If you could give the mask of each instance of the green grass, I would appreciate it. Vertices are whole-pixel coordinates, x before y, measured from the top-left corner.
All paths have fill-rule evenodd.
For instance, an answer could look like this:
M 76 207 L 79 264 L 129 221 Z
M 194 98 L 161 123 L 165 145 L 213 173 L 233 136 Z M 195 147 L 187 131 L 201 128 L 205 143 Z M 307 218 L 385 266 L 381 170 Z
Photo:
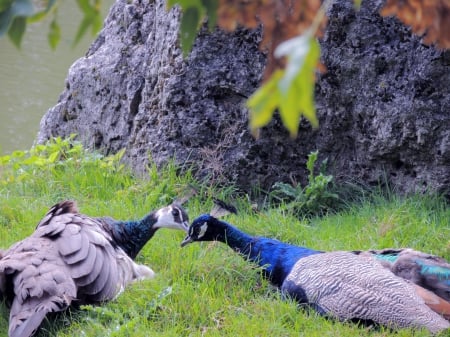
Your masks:
M 237 197 L 232 187 L 222 189 L 197 183 L 189 173 L 179 175 L 172 164 L 159 171 L 151 166 L 146 177 L 136 178 L 115 159 L 92 157 L 79 148 L 70 155 L 60 155 L 68 151 L 62 144 L 59 149 L 38 156 L 48 157 L 56 151 L 60 156 L 51 162 L 23 164 L 25 159 L 16 154 L 21 159 L 7 158 L 16 165 L 0 165 L 0 248 L 5 248 L 32 233 L 37 223 L 51 205 L 63 199 L 75 199 L 81 211 L 92 216 L 108 215 L 118 219 L 140 218 L 150 211 L 165 205 L 181 195 L 188 185 L 196 185 L 201 192 L 189 201 L 186 206 L 191 218 L 209 211 L 212 205 L 212 197 L 237 198 L 238 215 L 230 215 L 225 219 L 249 233 L 276 238 L 287 242 L 325 250 L 349 250 L 407 246 L 450 258 L 450 210 L 444 200 L 434 196 L 417 196 L 403 198 L 392 195 L 387 199 L 374 194 L 338 213 L 319 218 L 307 218 L 299 220 L 285 211 L 273 206 L 258 212 L 253 211 L 246 196 Z M 226 246 L 218 243 L 196 243 L 180 248 L 184 233 L 178 231 L 160 230 L 137 257 L 138 262 L 149 265 L 157 274 L 155 279 L 135 283 L 115 300 L 100 306 L 88 306 L 81 310 L 69 311 L 45 322 L 39 336 L 241 336 L 370 336 L 377 337 L 430 336 L 426 331 L 372 329 L 326 319 L 282 299 L 279 293 L 261 277 L 256 267 L 246 262 Z M 8 311 L 4 304 L 0 304 L 0 336 L 7 336 Z M 25 158 L 33 157 L 25 153 Z

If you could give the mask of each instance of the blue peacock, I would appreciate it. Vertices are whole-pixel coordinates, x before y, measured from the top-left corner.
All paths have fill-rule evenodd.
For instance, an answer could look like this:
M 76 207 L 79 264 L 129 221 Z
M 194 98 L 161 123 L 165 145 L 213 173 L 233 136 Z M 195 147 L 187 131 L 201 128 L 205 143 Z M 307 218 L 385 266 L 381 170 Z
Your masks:
M 433 334 L 449 328 L 450 324 L 442 315 L 450 318 L 450 304 L 444 295 L 449 293 L 450 266 L 444 259 L 438 260 L 439 266 L 435 265 L 437 259 L 426 259 L 414 259 L 416 252 L 405 250 L 391 250 L 388 257 L 388 251 L 349 252 L 345 251 L 325 252 L 284 243 L 273 239 L 248 235 L 232 225 L 209 214 L 203 214 L 194 220 L 189 228 L 187 236 L 181 244 L 183 246 L 195 241 L 221 241 L 250 261 L 259 265 L 272 283 L 281 289 L 282 293 L 301 303 L 307 304 L 321 314 L 344 321 L 348 320 L 375 323 L 394 328 L 426 328 Z M 404 273 L 398 276 L 393 273 L 395 263 L 403 264 L 402 259 L 418 266 L 420 277 L 409 277 Z M 435 288 L 440 288 L 439 297 L 433 292 L 433 285 L 426 290 L 427 283 L 433 283 Z M 423 281 L 414 283 L 418 279 Z
M 33 335 L 49 312 L 61 312 L 73 304 L 99 303 L 115 298 L 130 283 L 136 280 L 154 277 L 154 272 L 146 266 L 137 264 L 132 260 L 159 228 L 171 228 L 186 231 L 188 224 L 188 216 L 181 206 L 173 204 L 150 213 L 141 220 L 133 221 L 117 221 L 111 218 L 96 218 L 80 214 L 74 201 L 64 201 L 53 206 L 39 223 L 33 234 L 0 253 L 0 296 L 6 298 L 6 302 L 11 305 L 9 325 L 9 337 L 27 337 Z

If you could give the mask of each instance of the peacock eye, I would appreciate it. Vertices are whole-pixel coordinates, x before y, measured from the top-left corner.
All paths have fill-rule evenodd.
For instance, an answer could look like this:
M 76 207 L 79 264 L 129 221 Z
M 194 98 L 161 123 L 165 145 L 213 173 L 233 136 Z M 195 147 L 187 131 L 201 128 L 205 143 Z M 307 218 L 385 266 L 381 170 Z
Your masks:
M 172 214 L 174 217 L 178 217 L 179 215 L 179 210 L 175 208 L 175 209 L 172 210 Z

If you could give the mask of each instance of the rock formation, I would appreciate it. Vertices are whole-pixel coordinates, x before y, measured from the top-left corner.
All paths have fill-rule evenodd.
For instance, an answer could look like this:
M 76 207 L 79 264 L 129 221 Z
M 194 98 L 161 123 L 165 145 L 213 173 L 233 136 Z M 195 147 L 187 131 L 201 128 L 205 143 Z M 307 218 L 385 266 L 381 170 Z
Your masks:
M 266 58 L 258 48 L 262 32 L 258 30 L 239 29 L 232 33 L 216 30 L 210 33 L 205 29 L 200 31 L 190 54 L 184 61 L 177 40 L 180 14 L 176 8 L 167 12 L 164 1 L 132 1 L 118 0 L 109 13 L 103 29 L 84 57 L 76 61 L 69 70 L 65 88 L 56 106 L 50 109 L 42 120 L 38 139 L 40 143 L 52 136 L 66 136 L 75 132 L 87 147 L 111 154 L 126 147 L 125 160 L 138 172 L 143 172 L 150 159 L 160 165 L 173 158 L 184 168 L 193 164 L 199 177 L 219 181 L 233 182 L 248 192 L 257 185 L 268 191 L 274 182 L 305 181 L 307 174 L 305 166 L 308 153 L 318 148 L 321 158 L 328 158 L 329 171 L 339 182 L 349 179 L 370 185 L 388 181 L 400 192 L 428 190 L 449 191 L 450 185 L 450 53 L 425 45 L 395 18 L 383 18 L 378 13 L 383 0 L 365 0 L 360 11 L 355 11 L 351 0 L 335 1 L 329 11 L 329 25 L 321 42 L 322 60 L 328 71 L 319 75 L 316 86 L 316 102 L 320 124 L 319 129 L 313 130 L 305 120 L 301 123 L 298 139 L 292 140 L 277 117 L 262 130 L 260 138 L 256 140 L 248 133 L 248 115 L 244 102 L 260 83 Z

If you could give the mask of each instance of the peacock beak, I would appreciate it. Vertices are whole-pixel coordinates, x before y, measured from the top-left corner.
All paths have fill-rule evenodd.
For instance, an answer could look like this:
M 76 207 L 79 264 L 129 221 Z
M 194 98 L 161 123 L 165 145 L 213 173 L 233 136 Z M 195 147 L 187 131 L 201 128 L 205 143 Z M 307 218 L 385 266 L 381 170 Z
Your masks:
M 183 247 L 190 243 L 194 242 L 195 241 L 191 238 L 192 237 L 188 235 L 181 243 L 181 247 Z

